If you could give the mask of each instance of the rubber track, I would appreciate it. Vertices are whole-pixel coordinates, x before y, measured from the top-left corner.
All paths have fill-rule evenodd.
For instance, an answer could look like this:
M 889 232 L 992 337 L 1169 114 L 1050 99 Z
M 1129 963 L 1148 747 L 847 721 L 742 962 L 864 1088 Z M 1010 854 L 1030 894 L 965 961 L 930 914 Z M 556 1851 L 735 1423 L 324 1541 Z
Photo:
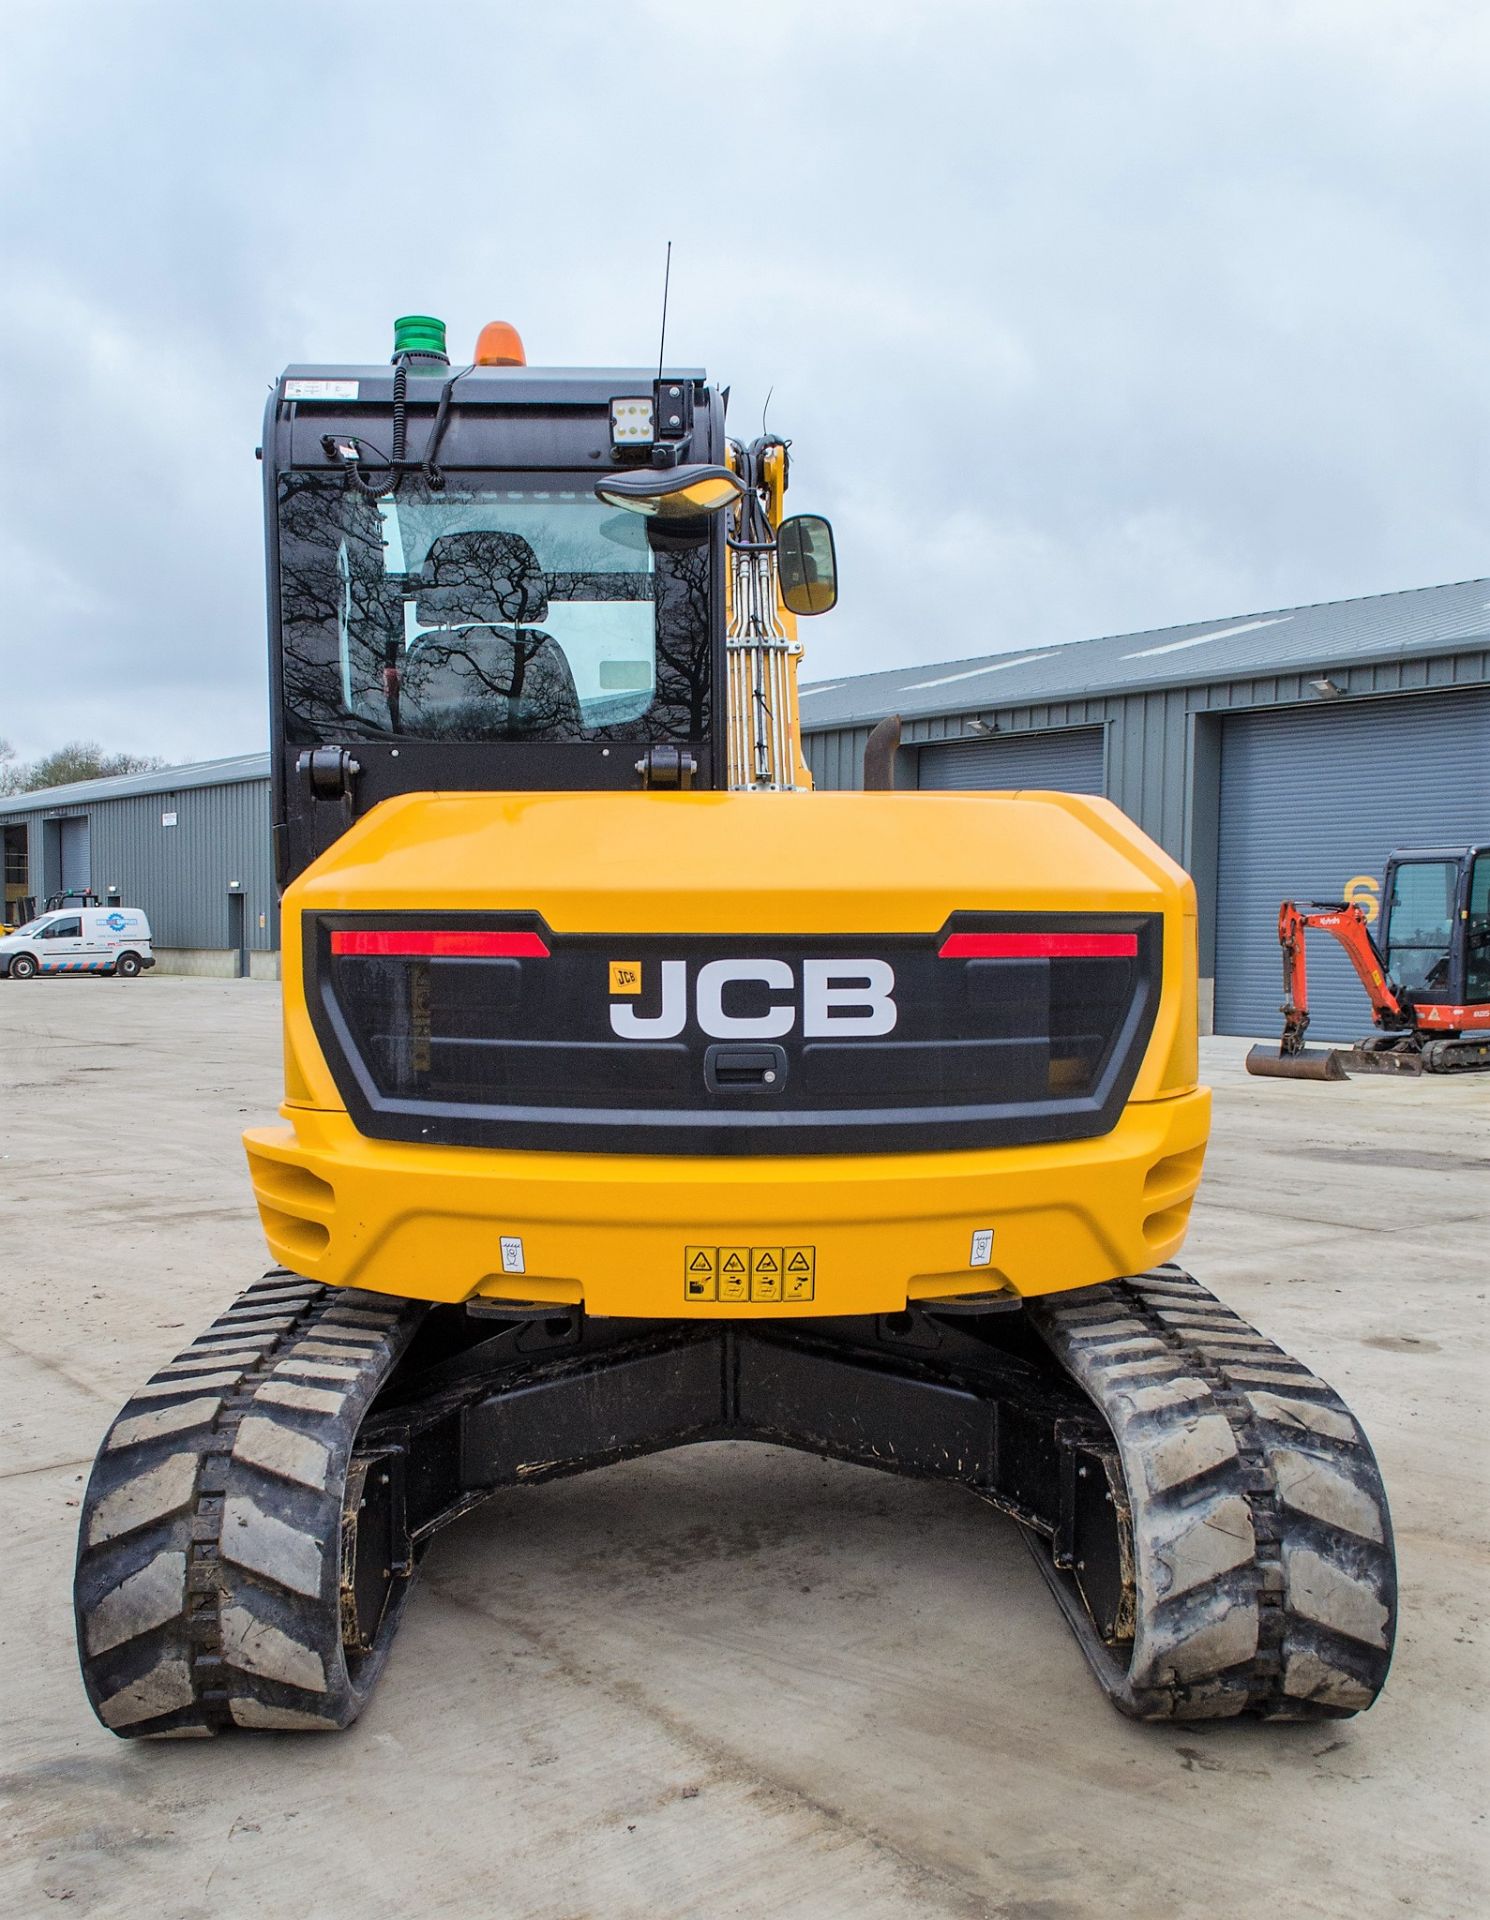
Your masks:
M 1464 1034 L 1454 1038 L 1440 1037 L 1425 1043 L 1423 1050 L 1425 1069 L 1431 1073 L 1481 1072 L 1490 1071 L 1490 1035 Z
M 120 1736 L 200 1736 L 231 1728 L 336 1729 L 356 1719 L 376 1679 L 411 1581 L 397 1587 L 373 1650 L 349 1663 L 341 1639 L 343 1496 L 356 1430 L 428 1308 L 372 1294 L 324 1289 L 281 1270 L 269 1273 L 128 1401 L 103 1442 L 83 1501 L 75 1582 L 78 1650 L 89 1697 L 101 1721 Z
M 1123 1712 L 1143 1720 L 1187 1720 L 1251 1714 L 1270 1719 L 1342 1718 L 1370 1706 L 1387 1677 L 1397 1612 L 1392 1533 L 1385 1494 L 1371 1448 L 1344 1402 L 1306 1367 L 1261 1335 L 1180 1269 L 1169 1265 L 1133 1279 L 1030 1303 L 1030 1321 L 1064 1368 L 1089 1395 L 1113 1435 L 1132 1517 L 1133 1638 L 1108 1645 L 1099 1639 L 1081 1602 L 1075 1576 L 1054 1566 L 1048 1544 L 1026 1535 L 1106 1693 Z

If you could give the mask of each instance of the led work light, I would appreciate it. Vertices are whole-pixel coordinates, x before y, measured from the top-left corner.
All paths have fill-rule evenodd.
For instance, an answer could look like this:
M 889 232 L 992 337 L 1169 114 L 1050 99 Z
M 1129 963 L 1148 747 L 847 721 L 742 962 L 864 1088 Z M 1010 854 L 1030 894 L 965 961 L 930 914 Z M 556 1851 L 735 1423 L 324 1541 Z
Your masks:
M 654 439 L 654 403 L 650 396 L 613 398 L 610 404 L 612 445 L 651 444 Z

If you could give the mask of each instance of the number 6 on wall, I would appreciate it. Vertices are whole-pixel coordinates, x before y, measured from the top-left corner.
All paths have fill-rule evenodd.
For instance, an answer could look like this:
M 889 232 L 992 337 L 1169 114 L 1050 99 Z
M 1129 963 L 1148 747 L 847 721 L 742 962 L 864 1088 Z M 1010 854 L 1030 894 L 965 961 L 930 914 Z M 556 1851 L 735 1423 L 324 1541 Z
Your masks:
M 1379 915 L 1379 883 L 1372 875 L 1356 875 L 1346 882 L 1343 895 L 1345 902 L 1359 906 L 1363 917 L 1368 924 L 1374 923 Z

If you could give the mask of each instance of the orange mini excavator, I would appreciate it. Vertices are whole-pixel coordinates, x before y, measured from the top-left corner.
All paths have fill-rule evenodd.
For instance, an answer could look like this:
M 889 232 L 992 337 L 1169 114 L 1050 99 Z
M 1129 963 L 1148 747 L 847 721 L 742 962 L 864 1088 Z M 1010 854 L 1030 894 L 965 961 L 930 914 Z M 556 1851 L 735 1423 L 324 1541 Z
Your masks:
M 1490 1070 L 1490 846 L 1397 850 L 1388 861 L 1384 883 L 1382 939 L 1378 947 L 1361 907 L 1353 902 L 1281 903 L 1278 926 L 1284 973 L 1284 1027 L 1278 1052 L 1263 1044 L 1250 1050 L 1247 1071 L 1267 1077 L 1339 1080 L 1352 1071 L 1409 1073 Z M 1305 940 L 1310 928 L 1329 932 L 1341 943 L 1367 993 L 1378 1032 L 1349 1049 L 1311 1050 L 1304 1045 L 1309 1021 Z

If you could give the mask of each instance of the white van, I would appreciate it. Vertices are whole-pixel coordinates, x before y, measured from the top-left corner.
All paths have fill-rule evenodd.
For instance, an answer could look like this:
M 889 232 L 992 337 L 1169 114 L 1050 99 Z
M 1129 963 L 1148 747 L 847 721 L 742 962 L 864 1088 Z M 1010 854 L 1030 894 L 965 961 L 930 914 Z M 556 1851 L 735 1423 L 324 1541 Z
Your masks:
M 148 920 L 140 910 L 110 906 L 46 912 L 0 940 L 0 977 L 25 980 L 40 974 L 110 974 L 130 979 L 155 965 Z

